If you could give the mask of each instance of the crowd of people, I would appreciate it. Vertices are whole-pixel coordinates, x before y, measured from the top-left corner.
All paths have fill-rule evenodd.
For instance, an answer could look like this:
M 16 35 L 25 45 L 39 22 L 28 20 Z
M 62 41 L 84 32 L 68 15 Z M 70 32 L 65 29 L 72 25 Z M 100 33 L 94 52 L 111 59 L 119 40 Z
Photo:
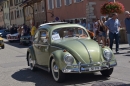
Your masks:
M 101 18 L 103 19 L 93 19 L 93 21 L 92 28 L 90 24 L 91 23 L 86 23 L 86 19 L 83 19 L 79 21 L 80 20 L 76 19 L 74 21 L 70 21 L 64 20 L 60 22 L 65 22 L 79 24 L 86 28 L 87 30 L 87 31 L 91 32 L 89 31 L 93 32 L 97 42 L 100 44 L 101 40 L 102 42 L 102 47 L 107 46 L 109 46 L 112 50 L 114 40 L 115 38 L 116 48 L 116 53 L 120 53 L 118 52 L 119 48 L 119 30 L 121 27 L 120 21 L 118 19 L 118 15 L 117 13 L 113 13 L 112 15 L 106 18 L 106 17 Z M 31 28 L 25 24 L 21 25 L 17 27 L 14 26 L 14 25 L 9 29 L 11 34 L 18 33 L 19 33 L 19 36 L 27 35 L 31 35 L 32 39 L 32 41 L 34 40 L 34 36 L 36 31 L 36 27 L 35 26 L 33 22 Z M 130 44 L 130 15 L 129 11 L 127 11 L 125 12 L 126 16 L 124 23 L 125 21 L 125 23 L 127 35 L 129 46 Z

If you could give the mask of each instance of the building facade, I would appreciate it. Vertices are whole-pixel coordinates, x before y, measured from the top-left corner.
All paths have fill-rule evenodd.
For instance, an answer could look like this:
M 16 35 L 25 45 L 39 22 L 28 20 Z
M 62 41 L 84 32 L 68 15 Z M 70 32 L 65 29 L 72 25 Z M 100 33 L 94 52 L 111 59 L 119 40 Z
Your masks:
M 23 6 L 24 10 L 25 23 L 29 26 L 32 26 L 32 23 L 36 24 L 34 25 L 37 26 L 45 22 L 46 21 L 46 17 L 45 13 L 46 15 L 45 10 L 45 2 L 44 1 L 46 0 L 25 0 L 27 1 L 22 1 L 24 2 L 20 5 Z
M 112 1 L 116 1 L 120 2 L 124 5 L 126 9 L 124 9 L 130 11 L 129 9 L 129 5 L 130 1 L 128 0 L 46 0 L 47 10 L 47 20 L 50 22 L 60 20 L 70 20 L 74 21 L 76 19 L 80 19 L 78 20 L 85 19 L 86 19 L 87 22 L 93 22 L 91 21 L 95 18 L 99 18 L 100 19 L 105 16 L 107 17 L 109 15 L 103 15 L 100 13 L 100 9 L 101 5 L 105 3 L 105 2 Z M 123 27 L 124 27 L 124 16 L 125 18 L 124 14 L 120 14 L 119 17 L 119 19 Z
M 4 27 L 4 22 L 3 17 L 4 19 L 3 12 L 3 8 L 4 7 L 0 6 L 0 28 L 3 27 Z
M 21 0 L 10 0 L 10 21 L 11 25 L 13 25 L 18 26 L 23 24 L 24 22 L 23 8 L 19 6 L 19 2 L 20 3 L 23 1 Z
M 10 28 L 10 17 L 9 6 L 10 8 L 9 4 L 10 2 L 9 1 L 11 0 L 6 0 L 4 1 L 3 2 L 3 10 L 4 20 L 5 28 Z
M 46 0 L 47 10 L 47 19 L 49 22 L 53 21 L 57 20 L 55 21 L 62 20 L 71 20 L 80 19 L 78 20 L 82 19 L 86 19 L 86 8 L 87 0 Z

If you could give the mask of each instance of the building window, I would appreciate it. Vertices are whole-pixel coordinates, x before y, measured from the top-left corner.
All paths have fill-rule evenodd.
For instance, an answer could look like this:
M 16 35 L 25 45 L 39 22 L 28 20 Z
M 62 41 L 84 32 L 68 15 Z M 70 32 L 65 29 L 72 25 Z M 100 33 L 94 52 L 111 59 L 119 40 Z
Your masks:
M 75 3 L 82 2 L 84 0 L 74 0 Z
M 6 2 L 4 5 L 5 9 L 6 7 Z
M 56 6 L 57 8 L 61 7 L 61 0 L 55 0 L 56 2 Z
M 15 9 L 15 20 L 17 17 L 17 11 Z
M 9 8 L 9 1 L 7 1 L 7 8 Z
M 28 16 L 30 13 L 30 6 L 28 6 L 27 13 Z
M 37 3 L 35 3 L 34 10 L 35 14 L 36 14 L 38 10 L 37 9 Z
M 17 18 L 21 17 L 19 15 L 19 10 L 17 10 Z
M 22 11 L 21 9 L 20 11 L 20 17 L 22 17 L 23 16 Z
M 55 0 L 48 0 L 48 9 L 50 10 L 54 8 L 54 2 L 53 1 Z
M 64 0 L 65 2 L 64 1 L 65 5 L 69 5 L 72 4 L 72 0 Z
M 44 4 L 43 0 L 41 2 L 41 11 L 44 12 Z
M 10 6 L 13 6 L 13 0 L 10 0 Z
M 11 13 L 11 20 L 13 20 L 14 19 L 13 10 Z

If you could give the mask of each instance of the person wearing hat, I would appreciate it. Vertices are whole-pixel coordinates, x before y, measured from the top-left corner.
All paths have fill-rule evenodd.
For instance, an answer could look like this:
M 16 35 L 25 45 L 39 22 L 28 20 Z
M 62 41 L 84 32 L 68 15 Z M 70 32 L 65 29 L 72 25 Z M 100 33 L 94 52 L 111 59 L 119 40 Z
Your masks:
M 125 11 L 125 17 L 126 15 L 125 22 L 126 31 L 127 35 L 128 43 L 130 46 L 130 12 L 129 11 Z

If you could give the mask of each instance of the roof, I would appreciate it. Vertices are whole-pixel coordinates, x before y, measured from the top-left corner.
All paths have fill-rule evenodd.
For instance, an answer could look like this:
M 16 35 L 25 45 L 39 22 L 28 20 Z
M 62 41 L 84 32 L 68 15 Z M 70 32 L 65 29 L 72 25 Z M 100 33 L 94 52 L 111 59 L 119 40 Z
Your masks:
M 42 24 L 39 26 L 39 30 L 44 30 L 42 29 L 46 30 L 50 30 L 50 28 L 53 28 L 54 29 L 58 27 L 63 28 L 68 26 L 71 27 L 79 27 L 84 28 L 84 27 L 78 24 L 70 24 L 66 22 L 51 22 L 53 23 L 48 23 Z
M 46 26 L 44 25 L 49 25 L 49 26 L 62 24 L 67 24 L 67 22 L 53 22 L 49 23 L 42 24 L 38 27 Z

